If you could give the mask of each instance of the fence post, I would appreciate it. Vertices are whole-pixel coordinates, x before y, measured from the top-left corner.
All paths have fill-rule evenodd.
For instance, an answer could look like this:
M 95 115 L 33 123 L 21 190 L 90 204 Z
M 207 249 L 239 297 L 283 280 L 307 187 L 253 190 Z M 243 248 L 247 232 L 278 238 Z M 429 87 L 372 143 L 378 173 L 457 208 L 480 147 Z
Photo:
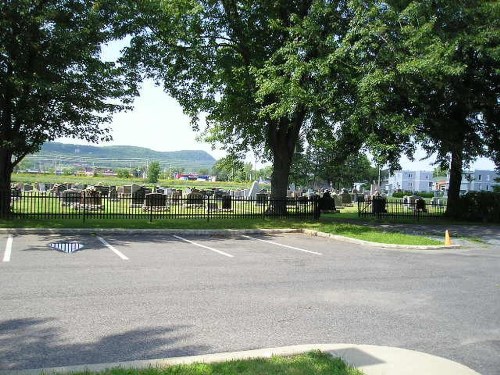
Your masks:
M 84 224 L 86 220 L 86 193 L 87 192 L 83 191 L 83 206 L 81 206 L 83 222 Z
M 207 222 L 211 221 L 210 220 L 210 214 L 211 206 L 210 197 L 211 196 L 207 195 L 207 212 L 206 210 L 207 216 Z
M 157 202 L 152 203 L 151 201 L 148 201 L 151 206 L 147 206 L 146 201 L 147 200 L 144 200 L 143 211 L 145 206 L 146 209 L 149 209 L 149 222 L 152 223 L 153 219 L 153 208 L 154 204 L 157 204 Z M 155 201 L 154 198 L 153 201 Z

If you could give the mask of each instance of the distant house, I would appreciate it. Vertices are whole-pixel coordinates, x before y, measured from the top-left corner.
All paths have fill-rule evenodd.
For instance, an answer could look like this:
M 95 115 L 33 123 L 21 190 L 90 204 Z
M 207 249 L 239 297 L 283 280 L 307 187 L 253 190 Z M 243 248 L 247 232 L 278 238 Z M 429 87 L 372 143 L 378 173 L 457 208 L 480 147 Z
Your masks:
M 439 191 L 444 192 L 448 190 L 449 184 L 449 175 L 445 178 L 443 177 L 433 178 L 433 171 L 417 171 L 403 170 L 401 171 L 395 171 L 388 179 L 386 189 L 389 194 L 397 191 L 426 192 Z M 500 178 L 500 174 L 490 170 L 475 170 L 473 171 L 464 171 L 462 175 L 462 180 L 460 189 L 461 193 L 465 193 L 469 191 L 493 191 L 494 185 L 500 185 L 495 179 Z
M 389 193 L 397 191 L 426 192 L 432 192 L 434 183 L 432 171 L 421 171 L 399 170 L 401 171 L 396 171 L 391 175 L 389 176 L 387 184 L 387 189 Z
M 465 193 L 469 191 L 494 191 L 493 187 L 496 185 L 500 185 L 500 183 L 495 181 L 496 179 L 500 178 L 500 174 L 494 171 L 490 170 L 475 170 L 473 171 L 464 171 L 462 174 L 462 179 L 460 189 L 460 193 Z M 448 189 L 448 185 L 447 183 L 446 189 Z

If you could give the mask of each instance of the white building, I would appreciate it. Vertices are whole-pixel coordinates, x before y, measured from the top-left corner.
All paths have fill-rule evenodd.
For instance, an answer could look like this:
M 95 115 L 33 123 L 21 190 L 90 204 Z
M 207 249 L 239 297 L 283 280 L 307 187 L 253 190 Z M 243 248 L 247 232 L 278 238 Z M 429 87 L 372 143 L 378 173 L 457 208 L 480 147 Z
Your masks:
M 490 170 L 475 170 L 473 171 L 464 171 L 462 174 L 462 179 L 460 189 L 461 193 L 465 193 L 469 191 L 494 191 L 493 187 L 496 185 L 500 185 L 500 183 L 494 180 L 500 178 L 500 174 Z M 448 183 L 447 186 L 448 189 Z
M 388 179 L 386 189 L 389 194 L 399 190 L 403 191 L 418 192 L 430 192 L 436 190 L 442 190 L 447 191 L 449 184 L 449 174 L 446 178 L 446 182 L 442 181 L 433 181 L 433 171 L 414 171 L 405 170 L 401 171 L 395 171 Z M 476 170 L 474 171 L 464 171 L 462 175 L 462 180 L 460 189 L 461 193 L 465 193 L 469 191 L 494 191 L 493 187 L 500 184 L 494 180 L 500 178 L 500 174 L 490 170 Z
M 402 170 L 400 171 L 396 171 L 388 177 L 387 189 L 389 193 L 400 190 L 404 191 L 417 192 L 431 192 L 433 189 L 433 171 L 416 171 Z

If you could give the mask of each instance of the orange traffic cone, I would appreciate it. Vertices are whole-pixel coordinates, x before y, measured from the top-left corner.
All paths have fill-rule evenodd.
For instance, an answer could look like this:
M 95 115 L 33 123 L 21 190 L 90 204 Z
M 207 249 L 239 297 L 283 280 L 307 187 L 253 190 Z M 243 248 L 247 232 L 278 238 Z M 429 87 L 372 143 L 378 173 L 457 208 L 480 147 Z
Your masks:
M 446 230 L 445 233 L 445 246 L 451 246 L 451 240 L 450 235 L 448 230 Z

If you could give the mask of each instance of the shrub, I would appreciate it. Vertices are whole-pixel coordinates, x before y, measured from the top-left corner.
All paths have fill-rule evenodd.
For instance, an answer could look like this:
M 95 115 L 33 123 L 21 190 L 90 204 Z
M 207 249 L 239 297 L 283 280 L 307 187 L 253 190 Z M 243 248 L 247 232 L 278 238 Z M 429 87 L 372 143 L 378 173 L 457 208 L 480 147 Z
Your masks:
M 491 222 L 500 223 L 500 193 L 480 191 L 482 192 L 469 192 L 460 198 L 457 205 L 453 210 L 453 216 L 458 219 L 472 221 Z

